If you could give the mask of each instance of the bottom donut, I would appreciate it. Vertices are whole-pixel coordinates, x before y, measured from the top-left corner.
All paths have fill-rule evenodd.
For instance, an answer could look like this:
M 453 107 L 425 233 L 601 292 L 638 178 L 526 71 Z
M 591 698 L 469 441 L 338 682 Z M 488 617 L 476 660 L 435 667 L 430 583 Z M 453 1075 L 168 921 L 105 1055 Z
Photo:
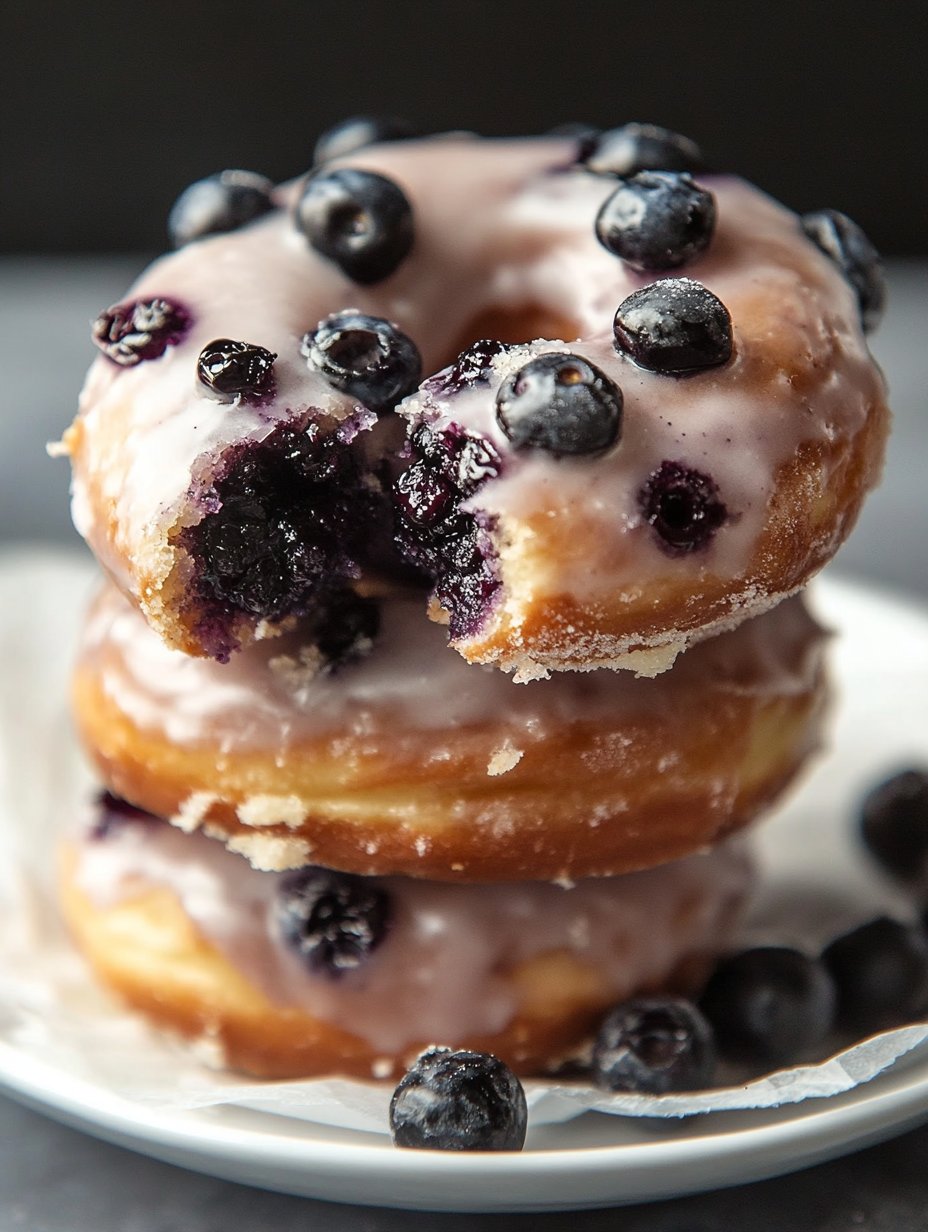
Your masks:
M 727 942 L 751 883 L 751 864 L 739 839 L 653 870 L 562 885 L 544 882 L 459 885 L 400 877 L 364 878 L 314 867 L 285 873 L 259 871 L 203 834 L 188 835 L 111 797 L 104 797 L 94 825 L 64 844 L 61 866 L 61 898 L 67 924 L 100 979 L 153 1022 L 210 1044 L 210 1054 L 229 1068 L 268 1078 L 339 1075 L 396 1079 L 423 1048 L 435 1044 L 493 1052 L 523 1076 L 554 1071 L 581 1050 L 602 1016 L 614 1004 L 644 991 L 694 992 Z

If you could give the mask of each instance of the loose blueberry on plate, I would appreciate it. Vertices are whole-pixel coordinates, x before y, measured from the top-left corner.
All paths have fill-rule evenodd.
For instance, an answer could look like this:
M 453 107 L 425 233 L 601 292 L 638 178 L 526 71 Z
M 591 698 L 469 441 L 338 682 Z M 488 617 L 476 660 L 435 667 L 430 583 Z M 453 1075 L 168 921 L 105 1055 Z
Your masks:
M 272 196 L 273 184 L 269 179 L 256 173 L 240 170 L 227 170 L 191 184 L 178 198 L 169 213 L 168 228 L 171 244 L 176 248 L 209 235 L 233 231 L 272 210 L 274 206 Z
M 822 960 L 834 980 L 838 995 L 838 1023 L 863 1035 L 915 1020 L 928 1009 L 928 942 L 922 929 L 880 916 L 836 939 L 823 951 Z
M 264 398 L 273 392 L 273 365 L 278 355 L 258 345 L 227 339 L 217 339 L 210 343 L 201 351 L 197 364 L 198 379 L 210 394 L 224 402 L 232 402 L 237 396 L 247 400 Z
M 802 230 L 816 246 L 836 263 L 856 293 L 860 310 L 862 326 L 865 332 L 872 332 L 879 325 L 885 307 L 886 287 L 881 260 L 877 251 L 861 228 L 845 214 L 835 210 L 826 209 L 801 216 Z
M 619 1005 L 604 1020 L 595 1039 L 593 1053 L 593 1074 L 596 1085 L 607 1090 L 641 1092 L 656 1094 L 705 1088 L 712 1079 L 716 1059 L 712 1028 L 697 1007 L 682 998 L 641 998 Z
M 361 966 L 387 935 L 391 918 L 391 901 L 386 891 L 370 879 L 317 867 L 308 867 L 286 874 L 279 882 L 273 908 L 274 921 L 280 937 L 301 959 L 312 972 L 338 977 Z
M 390 1126 L 396 1146 L 421 1149 L 464 1151 L 517 1151 L 523 1147 L 527 1128 L 527 1109 L 524 1091 L 518 1079 L 502 1061 L 487 1053 L 434 1048 L 421 1055 L 396 1087 L 390 1106 Z
M 316 142 L 313 155 L 313 164 L 317 165 L 352 154 L 359 150 L 371 145 L 408 139 L 418 135 L 414 127 L 404 120 L 397 117 L 360 115 L 351 117 L 325 131 Z
M 776 1064 L 794 1061 L 807 1051 L 822 1043 L 832 1027 L 836 996 L 832 978 L 821 963 L 794 949 L 770 946 L 746 950 L 722 960 L 710 978 L 699 1005 L 714 1028 L 720 1053 L 734 1060 Z
M 614 342 L 617 353 L 625 354 L 641 367 L 660 374 L 681 375 L 721 365 L 730 359 L 733 346 L 731 317 L 722 301 L 699 282 L 685 277 L 659 280 L 634 292 L 619 306 L 614 319 Z
M 893 776 L 872 790 L 862 803 L 861 830 L 864 843 L 871 853 L 888 872 L 905 881 L 917 881 L 928 875 L 928 772 L 918 769 L 909 769 Z
M 161 357 L 169 347 L 177 345 L 190 327 L 192 317 L 182 305 L 165 297 L 157 297 L 147 300 L 137 300 L 110 307 L 95 320 L 92 329 L 93 342 L 112 361 L 122 367 L 129 367 Z
M 600 453 L 615 444 L 621 432 L 623 397 L 618 387 L 596 367 L 579 356 L 567 353 L 547 353 L 533 359 L 503 383 L 496 396 L 496 419 L 515 449 L 540 449 L 558 455 L 579 455 Z
M 597 174 L 629 176 L 645 170 L 698 172 L 705 168 L 703 156 L 697 144 L 687 137 L 660 126 L 636 123 L 629 123 L 620 127 L 602 132 L 588 152 L 580 159 L 586 169 Z
M 301 352 L 310 368 L 318 372 L 335 388 L 357 399 L 370 409 L 381 413 L 391 409 L 418 386 L 421 375 L 421 356 L 415 343 L 395 325 L 382 318 L 348 310 L 328 316 L 313 330 L 304 335 L 301 344 Z
M 313 173 L 306 181 L 295 207 L 295 222 L 314 250 L 333 262 L 352 280 L 364 286 L 383 281 L 398 268 L 412 248 L 414 237 L 412 209 L 402 189 L 393 181 L 382 175 L 353 168 Z
M 645 521 L 652 526 L 662 549 L 670 555 L 683 555 L 707 547 L 727 516 L 726 507 L 720 498 L 718 487 L 709 475 L 674 461 L 666 460 L 651 474 L 637 496 Z
M 713 194 L 697 185 L 689 174 L 668 172 L 641 172 L 624 180 L 605 202 L 596 218 L 595 229 L 599 243 L 634 269 L 641 271 L 662 271 L 677 268 L 695 259 L 708 247 L 714 231 L 716 216 Z

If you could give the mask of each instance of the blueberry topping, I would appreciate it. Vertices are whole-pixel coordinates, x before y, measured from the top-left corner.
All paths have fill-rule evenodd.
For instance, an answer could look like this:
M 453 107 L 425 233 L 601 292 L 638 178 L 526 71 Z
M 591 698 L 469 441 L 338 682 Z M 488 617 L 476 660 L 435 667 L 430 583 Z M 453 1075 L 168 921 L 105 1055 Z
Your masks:
M 587 170 L 599 174 L 630 176 L 642 171 L 678 171 L 696 173 L 705 169 L 704 159 L 698 146 L 691 139 L 659 126 L 629 122 L 624 126 L 601 133 L 590 151 L 581 159 Z
M 450 398 L 465 389 L 489 385 L 492 374 L 492 360 L 509 349 L 508 344 L 492 339 L 482 339 L 475 342 L 460 354 L 453 364 L 423 382 L 423 389 L 435 398 Z
M 928 1009 L 928 942 L 922 929 L 885 917 L 872 920 L 835 940 L 823 951 L 822 960 L 834 980 L 838 994 L 838 1019 L 840 1024 L 864 1035 L 915 1020 Z
M 94 839 L 106 839 L 123 828 L 126 824 L 145 825 L 160 821 L 155 816 L 131 804 L 127 801 L 111 792 L 105 790 L 100 792 L 95 801 L 95 819 L 89 835 Z
M 312 174 L 306 181 L 296 205 L 295 222 L 314 250 L 337 265 L 347 277 L 363 286 L 381 282 L 395 271 L 411 250 L 414 238 L 412 209 L 404 193 L 395 182 L 376 173 L 350 168 Z
M 920 881 L 928 872 L 928 771 L 909 769 L 894 776 L 878 786 L 867 796 L 863 804 L 861 822 L 863 839 L 870 852 L 886 870 L 903 880 Z
M 352 154 L 370 145 L 407 139 L 418 135 L 415 129 L 406 121 L 393 116 L 368 116 L 362 115 L 349 118 L 327 130 L 318 140 L 314 150 L 313 161 L 315 165 Z
M 524 1145 L 527 1126 L 527 1109 L 524 1091 L 520 1082 L 506 1064 L 490 1054 L 472 1051 L 452 1051 L 446 1048 L 432 1048 L 421 1055 L 398 1084 L 390 1104 L 390 1124 L 395 1145 L 408 1148 L 465 1151 L 517 1151 Z
M 191 184 L 178 198 L 169 213 L 168 228 L 171 244 L 176 248 L 208 235 L 233 231 L 274 209 L 272 197 L 273 183 L 265 177 L 252 172 L 240 170 L 227 170 Z
M 317 867 L 307 867 L 285 875 L 278 885 L 273 907 L 275 925 L 284 942 L 295 952 L 312 972 L 337 977 L 358 968 L 383 941 L 390 926 L 391 902 L 387 892 L 370 879 Z
M 381 413 L 391 409 L 418 386 L 421 375 L 421 356 L 415 343 L 392 322 L 348 309 L 328 317 L 302 338 L 301 351 L 311 369 L 318 371 L 335 388 L 359 400 L 371 409 Z
M 747 950 L 722 960 L 711 977 L 699 1005 L 713 1026 L 720 1051 L 730 1059 L 770 1063 L 787 1063 L 822 1043 L 832 1027 L 835 1007 L 835 989 L 830 976 L 821 963 L 794 949 L 770 946 Z
M 653 528 L 659 539 L 661 547 L 670 555 L 682 555 L 707 547 L 727 516 L 727 509 L 720 499 L 717 486 L 710 476 L 675 461 L 664 461 L 650 476 L 638 494 L 639 505 L 645 519 Z
M 169 347 L 177 345 L 190 327 L 191 319 L 187 310 L 177 303 L 162 296 L 146 300 L 138 300 L 110 307 L 95 320 L 92 329 L 92 340 L 110 360 L 123 367 L 131 367 L 141 362 L 160 358 Z
M 705 1088 L 711 1080 L 716 1060 L 712 1029 L 700 1011 L 688 1001 L 676 998 L 642 998 L 617 1006 L 604 1020 L 595 1039 L 593 1053 L 593 1074 L 596 1085 L 607 1090 L 643 1092 L 653 1094 Z
M 258 345 L 227 339 L 216 339 L 201 351 L 197 365 L 197 373 L 200 383 L 221 402 L 232 402 L 237 396 L 247 400 L 256 400 L 267 397 L 274 389 L 273 364 L 278 355 Z
M 731 317 L 726 307 L 713 293 L 697 281 L 686 278 L 671 278 L 657 281 L 634 292 L 618 307 L 614 322 L 615 349 L 625 354 L 641 367 L 661 374 L 678 375 L 722 365 L 731 357 L 733 343 Z
M 606 249 L 638 271 L 663 271 L 677 268 L 695 259 L 708 247 L 714 231 L 716 212 L 713 195 L 701 187 L 686 173 L 664 172 L 641 172 L 622 181 L 601 208 L 595 223 L 596 236 Z
M 872 332 L 879 325 L 885 306 L 886 288 L 882 265 L 879 254 L 861 228 L 847 216 L 839 211 L 827 209 L 803 215 L 801 219 L 802 229 L 811 241 L 824 253 L 835 262 L 856 293 L 864 332 Z
M 327 671 L 333 672 L 364 657 L 372 648 L 380 629 L 380 608 L 375 600 L 363 597 L 352 591 L 340 591 L 327 598 L 317 614 L 313 630 L 313 641 L 324 659 Z
M 503 383 L 496 396 L 496 419 L 515 449 L 540 449 L 559 455 L 578 455 L 600 453 L 615 444 L 621 432 L 623 399 L 620 389 L 596 367 L 579 356 L 567 353 L 547 353 L 533 359 Z

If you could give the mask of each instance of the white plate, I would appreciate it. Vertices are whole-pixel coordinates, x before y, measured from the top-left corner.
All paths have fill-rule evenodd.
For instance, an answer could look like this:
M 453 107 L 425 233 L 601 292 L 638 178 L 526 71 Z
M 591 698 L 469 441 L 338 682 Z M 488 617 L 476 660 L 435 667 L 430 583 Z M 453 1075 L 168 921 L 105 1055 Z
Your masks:
M 9 1094 L 57 1119 L 115 1143 L 208 1174 L 294 1194 L 347 1202 L 448 1211 L 521 1211 L 581 1208 L 664 1198 L 755 1180 L 809 1165 L 895 1134 L 928 1118 L 928 1046 L 917 1049 L 880 1076 L 844 1094 L 771 1109 L 719 1113 L 673 1121 L 588 1114 L 569 1122 L 534 1127 L 522 1154 L 483 1155 L 398 1151 L 385 1136 L 336 1129 L 235 1106 L 179 1111 L 133 1102 L 14 1046 L 0 1043 L 0 1082 Z M 815 607 L 840 633 L 833 660 L 841 691 L 833 748 L 786 810 L 801 820 L 803 796 L 824 782 L 832 786 L 836 806 L 847 811 L 864 785 L 900 765 L 928 758 L 928 618 L 919 608 L 847 584 L 828 582 L 818 588 Z M 62 579 L 73 585 L 75 572 L 62 570 Z M 921 722 L 913 722 L 913 702 Z

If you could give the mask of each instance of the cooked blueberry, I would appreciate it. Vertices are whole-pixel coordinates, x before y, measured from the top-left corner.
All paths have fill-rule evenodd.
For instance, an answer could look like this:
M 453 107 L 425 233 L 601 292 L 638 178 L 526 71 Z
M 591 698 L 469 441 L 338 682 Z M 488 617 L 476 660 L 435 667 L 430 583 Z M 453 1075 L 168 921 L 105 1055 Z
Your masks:
M 678 998 L 642 998 L 617 1006 L 604 1020 L 595 1039 L 593 1053 L 593 1074 L 596 1085 L 608 1090 L 644 1092 L 654 1094 L 703 1088 L 710 1083 L 715 1065 L 715 1051 L 712 1029 L 700 1011 L 689 1002 Z
M 178 345 L 192 322 L 186 308 L 162 296 L 147 300 L 137 300 L 110 307 L 95 320 L 92 329 L 93 341 L 109 359 L 121 366 L 128 367 L 161 357 L 168 347 Z
M 345 120 L 324 132 L 315 145 L 313 160 L 315 166 L 351 154 L 370 145 L 408 139 L 418 135 L 414 127 L 404 120 L 394 116 L 376 116 L 358 115 Z
M 109 791 L 100 792 L 95 802 L 95 819 L 89 837 L 96 839 L 106 839 L 123 828 L 127 824 L 147 824 L 158 822 L 158 818 Z
M 507 344 L 493 339 L 482 339 L 475 342 L 460 354 L 453 364 L 427 379 L 423 384 L 424 391 L 438 398 L 451 397 L 465 388 L 472 388 L 489 384 L 492 371 L 492 360 L 509 349 Z
M 348 310 L 328 317 L 302 338 L 301 351 L 311 369 L 318 371 L 335 388 L 350 395 L 377 412 L 389 410 L 417 387 L 421 376 L 421 356 L 415 343 L 395 325 L 384 319 Z
M 686 173 L 664 172 L 641 172 L 622 181 L 602 207 L 596 219 L 595 230 L 601 245 L 633 268 L 642 271 L 662 271 L 677 268 L 695 259 L 707 248 L 714 232 L 716 213 L 713 195 L 701 187 Z
M 705 169 L 703 156 L 697 144 L 690 139 L 660 126 L 636 123 L 630 123 L 601 133 L 592 148 L 581 160 L 590 172 L 627 177 L 646 170 L 680 171 L 695 173 Z
M 822 960 L 835 982 L 838 994 L 838 1019 L 840 1024 L 862 1034 L 868 1034 L 916 1019 L 928 1009 L 928 942 L 922 929 L 885 917 L 879 917 L 836 939 L 823 951 Z
M 769 1063 L 787 1063 L 822 1043 L 832 1026 L 835 1007 L 835 989 L 829 974 L 821 963 L 796 950 L 784 947 L 761 947 L 744 951 L 722 960 L 711 977 L 699 1005 L 713 1026 L 720 1051 L 731 1059 Z
M 221 401 L 230 402 L 239 397 L 246 399 L 261 399 L 274 391 L 273 365 L 278 355 L 258 345 L 227 339 L 217 339 L 210 343 L 201 351 L 197 365 L 197 375 L 202 385 Z
M 295 951 L 311 971 L 337 977 L 362 965 L 372 952 L 385 939 L 391 920 L 391 901 L 386 891 L 370 879 L 317 867 L 307 867 L 284 875 L 278 885 L 273 908 L 275 925 L 284 942 Z
M 727 510 L 720 498 L 717 486 L 710 476 L 675 461 L 664 461 L 651 475 L 638 494 L 639 505 L 646 521 L 652 526 L 664 550 L 673 555 L 682 555 L 706 547 L 727 517 Z
M 620 353 L 626 353 L 638 366 L 662 374 L 679 375 L 721 365 L 729 360 L 733 347 L 731 317 L 723 303 L 703 285 L 689 278 L 671 278 L 657 281 L 634 292 L 618 307 L 614 322 L 615 349 Z
M 296 225 L 316 251 L 333 262 L 352 280 L 364 286 L 380 282 L 395 271 L 411 250 L 414 238 L 412 209 L 402 189 L 393 181 L 379 174 L 352 168 L 314 173 L 306 181 L 295 208 Z
M 375 600 L 363 597 L 352 591 L 340 591 L 325 600 L 316 618 L 313 631 L 314 642 L 321 654 L 329 671 L 334 671 L 359 659 L 369 652 L 378 634 L 380 626 L 380 608 Z
M 527 1110 L 524 1090 L 519 1080 L 506 1064 L 490 1054 L 473 1051 L 452 1051 L 446 1048 L 432 1048 L 421 1055 L 396 1087 L 390 1106 L 390 1123 L 396 1146 L 421 1149 L 469 1151 L 517 1151 L 524 1145 L 527 1126 Z
M 911 769 L 895 775 L 875 788 L 864 800 L 861 819 L 862 834 L 865 844 L 877 860 L 891 873 L 904 880 L 921 881 L 928 872 L 928 771 Z
M 191 184 L 178 198 L 169 213 L 168 228 L 171 243 L 176 248 L 208 235 L 233 231 L 274 208 L 272 197 L 273 183 L 265 177 L 252 172 L 240 170 L 227 170 Z
M 856 293 L 864 332 L 871 332 L 879 325 L 885 306 L 886 288 L 882 264 L 878 253 L 861 228 L 846 215 L 836 210 L 827 209 L 804 215 L 801 219 L 802 229 L 814 244 L 836 263 Z
M 621 390 L 595 366 L 577 355 L 566 353 L 547 353 L 533 359 L 503 383 L 496 396 L 496 419 L 516 449 L 537 448 L 559 455 L 572 455 L 600 453 L 616 443 L 621 433 L 623 401 Z

